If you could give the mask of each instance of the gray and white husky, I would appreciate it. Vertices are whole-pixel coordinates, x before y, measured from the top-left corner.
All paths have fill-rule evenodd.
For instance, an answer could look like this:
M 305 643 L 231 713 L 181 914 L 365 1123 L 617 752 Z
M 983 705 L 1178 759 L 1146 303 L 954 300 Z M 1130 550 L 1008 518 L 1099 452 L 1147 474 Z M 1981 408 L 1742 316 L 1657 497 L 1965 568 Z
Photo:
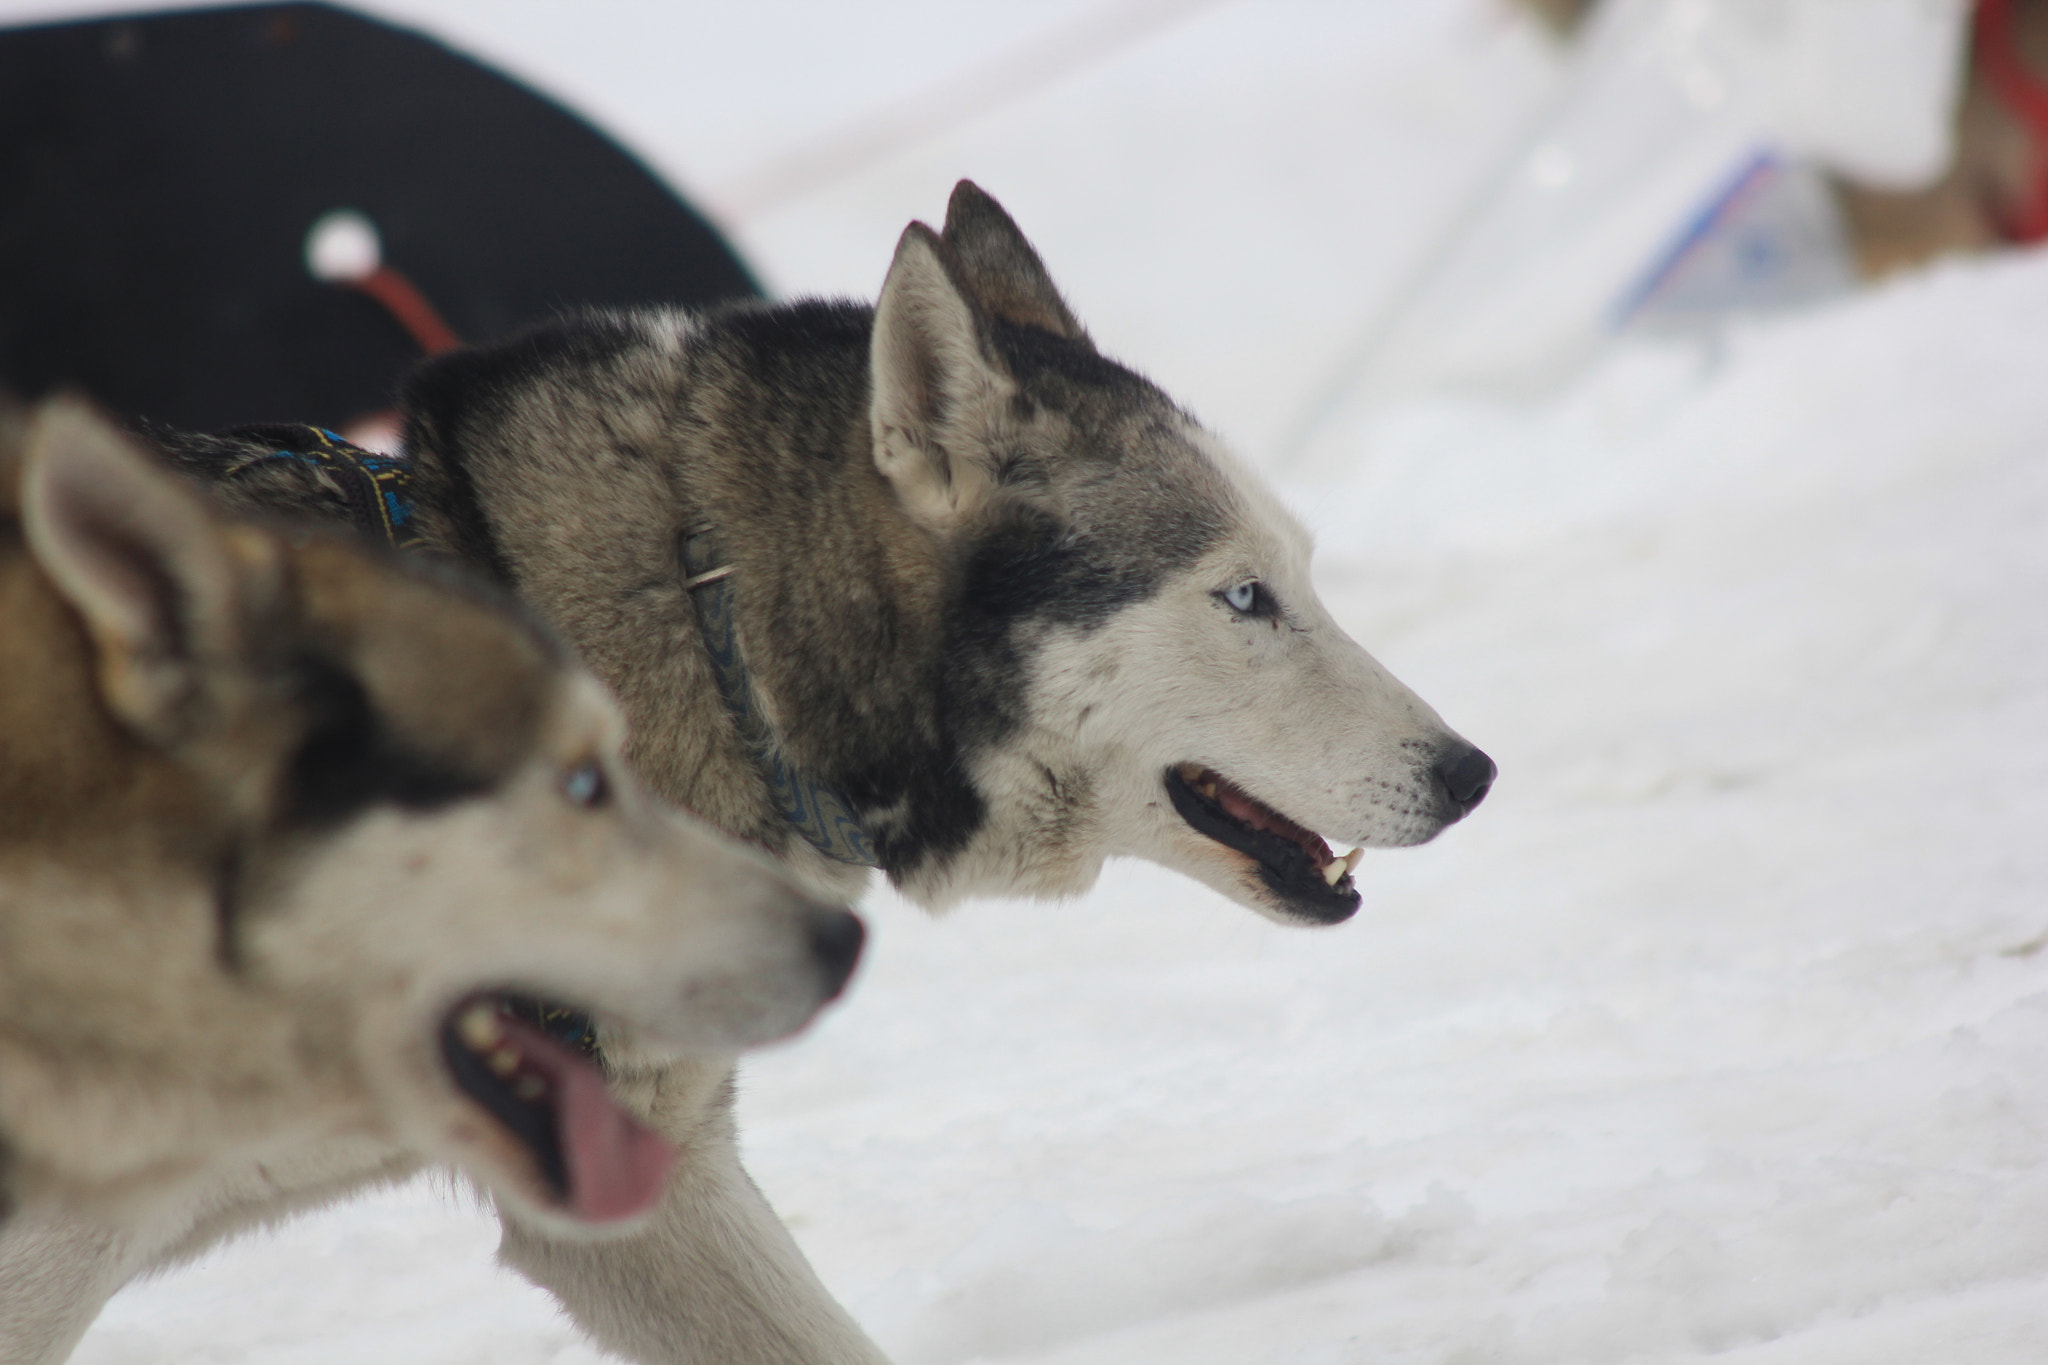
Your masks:
M 723 1055 L 795 1030 L 843 985 L 860 942 L 858 920 L 807 895 L 769 861 L 650 802 L 618 754 L 623 721 L 603 688 L 510 599 L 328 534 L 280 535 L 224 517 L 80 403 L 58 399 L 29 422 L 0 411 L 0 1227 L 0 1358 L 16 1363 L 62 1352 L 81 1326 L 76 1294 L 52 1275 L 79 1250 L 118 1265 L 128 1244 L 191 1231 L 194 1215 L 234 1219 L 220 1192 L 270 1168 L 305 1186 L 343 1168 L 395 1175 L 429 1157 L 455 1161 L 526 1216 L 569 1235 L 643 1214 L 660 1197 L 674 1152 L 612 1097 L 596 1061 L 503 1009 L 511 990 L 616 1013 L 671 1045 Z
M 1064 897 L 1087 889 L 1112 854 L 1151 858 L 1283 923 L 1334 924 L 1356 911 L 1360 849 L 1424 843 L 1481 801 L 1495 767 L 1344 634 L 1314 595 L 1306 534 L 1242 465 L 1162 391 L 1096 349 L 1014 223 L 989 196 L 963 181 L 940 233 L 915 223 L 902 235 L 876 305 L 825 301 L 583 316 L 429 364 L 410 385 L 407 410 L 418 532 L 430 549 L 489 571 L 554 624 L 618 693 L 630 720 L 629 759 L 652 787 L 728 832 L 767 847 L 818 888 L 853 895 L 874 866 L 933 909 L 978 893 Z M 604 1049 L 625 1097 L 659 1095 L 654 1121 L 683 1147 L 661 1215 L 640 1232 L 599 1244 L 560 1238 L 507 1207 L 504 1258 L 556 1294 L 598 1342 L 636 1361 L 734 1365 L 874 1363 L 880 1355 L 821 1288 L 734 1158 L 726 1070 L 671 1055 L 629 1027 L 607 1027 Z M 217 442 L 184 447 L 187 466 L 255 505 L 346 516 L 342 501 L 292 463 L 238 460 Z

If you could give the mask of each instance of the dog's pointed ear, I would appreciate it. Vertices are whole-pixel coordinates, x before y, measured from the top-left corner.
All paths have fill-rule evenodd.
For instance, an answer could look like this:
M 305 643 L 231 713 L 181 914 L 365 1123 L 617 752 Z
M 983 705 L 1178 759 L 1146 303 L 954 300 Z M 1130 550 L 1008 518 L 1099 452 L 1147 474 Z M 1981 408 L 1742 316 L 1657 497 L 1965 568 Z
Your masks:
M 156 464 L 114 426 L 82 402 L 62 398 L 43 405 L 28 433 L 21 512 L 30 550 L 58 591 L 78 613 L 98 653 L 101 693 L 114 715 L 152 741 L 167 743 L 186 737 L 206 701 L 205 669 L 237 655 L 247 637 L 249 609 L 259 589 L 275 582 L 279 569 L 275 545 L 261 533 L 232 526 L 205 507 L 198 494 Z
M 951 249 L 923 223 L 911 223 L 902 236 L 877 303 L 871 346 L 871 421 L 875 464 L 912 517 L 933 530 L 942 530 L 974 511 L 992 491 L 995 477 L 986 457 L 1015 387 L 985 346 L 982 321 L 960 280 Z
M 991 316 L 1087 344 L 1090 339 L 1060 295 L 1036 252 L 1001 205 L 968 179 L 957 183 L 949 201 L 942 237 L 957 255 L 962 275 L 976 303 Z

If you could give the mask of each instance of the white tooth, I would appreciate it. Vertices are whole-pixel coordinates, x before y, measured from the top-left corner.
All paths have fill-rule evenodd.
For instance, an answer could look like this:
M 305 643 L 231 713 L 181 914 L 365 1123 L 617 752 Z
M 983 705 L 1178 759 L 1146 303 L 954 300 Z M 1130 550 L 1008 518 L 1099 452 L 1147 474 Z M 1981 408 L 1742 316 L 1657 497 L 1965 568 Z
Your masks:
M 529 1073 L 518 1078 L 512 1087 L 513 1095 L 520 1100 L 530 1102 L 540 1099 L 547 1091 L 547 1084 L 540 1076 Z
M 486 1059 L 489 1069 L 502 1078 L 510 1076 L 519 1069 L 522 1060 L 520 1054 L 512 1047 L 502 1047 L 488 1054 Z
M 1320 870 L 1328 885 L 1335 886 L 1345 874 L 1347 870 L 1346 865 L 1343 859 L 1334 859 Z
M 1363 855 L 1363 844 L 1356 847 L 1343 857 L 1343 862 L 1347 873 L 1355 870 Z
M 503 1037 L 495 1009 L 484 1002 L 477 1002 L 465 1009 L 457 1020 L 457 1032 L 463 1043 L 473 1050 L 483 1052 L 495 1047 Z

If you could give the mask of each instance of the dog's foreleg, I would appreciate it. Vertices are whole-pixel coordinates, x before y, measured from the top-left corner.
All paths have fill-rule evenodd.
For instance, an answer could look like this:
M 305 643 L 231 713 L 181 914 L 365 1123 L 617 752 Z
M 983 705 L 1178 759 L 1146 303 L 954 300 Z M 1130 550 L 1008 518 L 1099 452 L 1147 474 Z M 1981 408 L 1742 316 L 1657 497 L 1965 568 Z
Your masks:
M 645 1227 L 620 1237 L 594 1241 L 560 1238 L 507 1216 L 500 1259 L 551 1291 L 596 1343 L 641 1365 L 887 1365 L 886 1359 L 829 1294 L 738 1161 L 727 1075 L 691 1076 L 688 1064 L 620 1084 L 622 1095 L 650 1086 L 662 1093 L 649 1107 L 681 1155 L 662 1203 Z
M 146 1253 L 104 1226 L 58 1204 L 34 1204 L 0 1224 L 0 1360 L 12 1365 L 53 1365 L 66 1359 L 108 1299 L 142 1268 Z

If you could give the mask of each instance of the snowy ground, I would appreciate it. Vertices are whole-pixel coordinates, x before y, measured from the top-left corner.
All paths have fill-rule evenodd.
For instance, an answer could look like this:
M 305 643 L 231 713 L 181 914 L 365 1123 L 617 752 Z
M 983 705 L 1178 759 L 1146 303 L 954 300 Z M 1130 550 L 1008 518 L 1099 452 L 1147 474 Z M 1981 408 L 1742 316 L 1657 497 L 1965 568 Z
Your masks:
M 1287 490 L 1319 533 L 1321 587 L 1341 622 L 1501 764 L 1501 784 L 1477 817 L 1429 848 L 1371 857 L 1362 915 L 1339 930 L 1284 932 L 1156 869 L 1118 865 L 1089 898 L 1063 905 L 975 904 L 938 923 L 882 894 L 870 901 L 875 946 L 853 998 L 803 1041 L 750 1062 L 742 1108 L 749 1165 L 832 1286 L 903 1365 L 1664 1362 L 1800 1365 L 2038 1361 L 2048 1328 L 2048 664 L 2048 255 L 1951 266 L 1817 312 L 1739 330 L 1714 351 L 1625 347 L 1545 403 L 1510 409 L 1468 396 L 1353 416 Z M 737 228 L 780 288 L 872 290 L 903 219 L 938 215 L 953 176 L 971 172 L 1014 209 L 1102 343 L 1146 367 L 1256 459 L 1550 77 L 1528 37 L 1462 0 L 1216 6 L 1099 67 Z M 182 1362 L 578 1365 L 599 1360 L 538 1292 L 490 1266 L 494 1227 L 464 1196 L 422 1183 L 302 1221 L 120 1295 L 78 1353 L 82 1365 Z M 881 39 L 826 28 L 725 124 L 687 80 L 664 96 L 640 26 L 681 34 L 689 20 L 648 7 L 493 6 L 486 18 L 447 1 L 412 8 L 582 100 L 610 50 L 631 78 L 592 102 L 691 186 L 713 192 L 841 106 L 887 100 L 1082 8 L 887 6 L 917 58 L 895 87 L 873 74 Z M 793 13 L 773 6 L 708 28 L 728 104 L 744 49 Z M 828 92 L 793 112 L 776 97 L 799 86 Z

